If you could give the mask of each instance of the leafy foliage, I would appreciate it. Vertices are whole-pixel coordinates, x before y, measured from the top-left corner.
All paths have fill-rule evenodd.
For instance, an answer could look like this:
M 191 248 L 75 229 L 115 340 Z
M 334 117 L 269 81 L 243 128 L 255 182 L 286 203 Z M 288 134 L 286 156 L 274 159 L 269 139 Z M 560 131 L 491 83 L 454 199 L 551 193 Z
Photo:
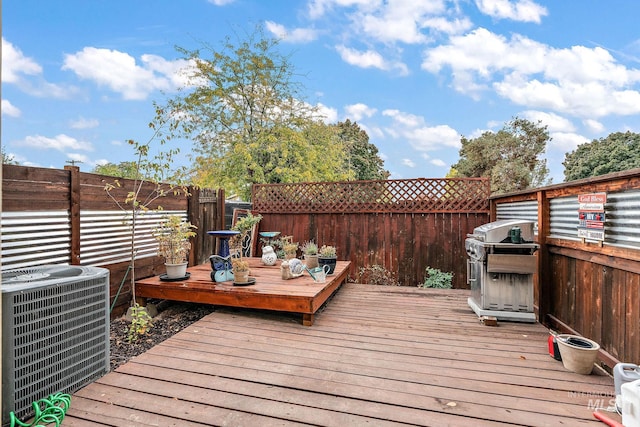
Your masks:
M 566 181 L 586 178 L 640 167 L 640 134 L 628 131 L 624 133 L 620 132 L 613 133 L 605 138 L 596 139 L 591 142 L 578 146 L 576 150 L 566 154 L 563 164 L 565 168 L 564 173 Z
M 453 273 L 449 272 L 444 272 L 438 269 L 427 267 L 426 270 L 426 275 L 423 283 L 419 285 L 419 287 L 428 288 L 451 289 L 452 285 Z
M 112 163 L 108 163 L 101 165 L 95 166 L 92 172 L 98 174 L 129 179 L 133 179 L 140 178 L 141 171 L 139 170 L 137 162 L 133 161 L 127 161 L 116 164 Z
M 131 344 L 131 342 L 136 341 L 139 336 L 145 334 L 147 330 L 153 326 L 152 318 L 149 314 L 145 307 L 140 306 L 137 302 L 130 308 L 131 322 L 128 331 L 128 340 Z
M 187 256 L 191 247 L 190 238 L 196 236 L 196 233 L 193 231 L 196 227 L 189 222 L 184 222 L 179 215 L 170 215 L 165 217 L 159 227 L 154 230 L 153 234 L 159 245 L 158 250 L 158 255 L 164 257 L 167 264 L 179 264 L 187 261 Z
M 19 163 L 15 160 L 14 156 L 6 153 L 4 149 L 4 147 L 0 147 L 0 149 L 2 157 L 2 164 L 14 165 L 18 165 Z
M 498 194 L 532 188 L 547 184 L 549 171 L 546 165 L 546 160 L 541 158 L 550 137 L 546 126 L 515 117 L 496 133 L 488 131 L 477 138 L 471 139 L 461 138 L 460 160 L 451 169 L 457 171 L 457 176 L 468 177 L 491 177 L 491 191 Z
M 377 147 L 369 142 L 369 137 L 367 133 L 358 126 L 356 122 L 352 122 L 348 119 L 345 121 L 336 123 L 338 137 L 344 145 L 346 150 L 346 155 L 344 159 L 346 169 L 348 170 L 351 177 L 356 180 L 386 180 L 390 175 L 389 171 L 384 169 L 384 162 L 379 156 Z
M 170 100 L 166 106 L 157 108 L 159 116 L 170 115 L 176 123 L 173 134 L 191 138 L 195 143 L 195 153 L 193 179 L 196 184 L 207 187 L 220 186 L 248 201 L 252 184 L 346 179 L 346 173 L 341 170 L 343 147 L 332 128 L 322 123 L 316 108 L 303 101 L 303 88 L 288 57 L 278 51 L 278 40 L 265 38 L 263 28 L 259 28 L 245 39 L 236 41 L 227 38 L 219 49 L 207 44 L 196 50 L 178 49 L 193 66 L 186 73 L 188 84 L 183 93 Z
M 380 265 L 375 264 L 375 265 L 364 267 L 359 268 L 359 282 L 365 284 L 379 285 L 394 286 L 399 286 L 400 284 L 396 278 L 394 273 L 389 271 L 384 267 Z

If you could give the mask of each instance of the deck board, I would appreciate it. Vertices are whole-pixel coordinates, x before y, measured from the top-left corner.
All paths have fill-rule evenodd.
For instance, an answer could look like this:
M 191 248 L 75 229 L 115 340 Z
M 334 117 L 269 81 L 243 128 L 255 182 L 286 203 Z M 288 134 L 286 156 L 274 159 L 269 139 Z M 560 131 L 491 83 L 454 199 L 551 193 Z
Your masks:
M 223 307 L 76 393 L 64 425 L 79 426 L 86 417 L 99 425 L 123 426 L 128 425 L 295 425 L 354 426 L 362 425 L 483 426 L 515 425 L 536 426 L 600 426 L 588 404 L 613 395 L 613 378 L 602 374 L 580 375 L 568 371 L 547 353 L 547 330 L 539 324 L 500 322 L 497 327 L 484 326 L 466 305 L 467 291 L 444 291 L 345 284 L 316 316 L 315 325 L 307 328 L 285 313 Z

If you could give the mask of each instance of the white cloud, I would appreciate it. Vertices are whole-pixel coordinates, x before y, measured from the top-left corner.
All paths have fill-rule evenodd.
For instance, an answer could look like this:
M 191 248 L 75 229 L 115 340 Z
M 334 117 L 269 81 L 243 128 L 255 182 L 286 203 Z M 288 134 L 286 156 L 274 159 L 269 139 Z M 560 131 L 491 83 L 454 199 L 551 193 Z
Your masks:
M 420 126 L 424 123 L 424 119 L 416 115 L 400 111 L 396 109 L 387 109 L 382 112 L 383 115 L 393 118 L 394 121 L 407 127 L 411 127 L 412 128 Z
M 125 100 L 143 100 L 152 92 L 156 90 L 172 90 L 182 82 L 184 77 L 179 72 L 185 65 L 185 61 L 167 61 L 156 55 L 143 55 L 141 59 L 143 66 L 138 65 L 133 57 L 126 53 L 113 50 L 85 47 L 82 51 L 72 54 L 65 55 L 63 69 L 73 71 L 81 78 L 93 81 L 112 90 L 121 94 Z
M 335 47 L 342 59 L 349 64 L 362 68 L 375 68 L 386 71 L 396 70 L 402 75 L 408 74 L 408 69 L 406 65 L 400 62 L 389 62 L 385 60 L 381 54 L 373 50 L 361 51 L 341 45 Z
M 95 128 L 95 127 L 99 126 L 99 121 L 96 119 L 86 119 L 82 117 L 78 118 L 78 119 L 71 121 L 70 126 L 73 129 L 84 129 Z
M 328 124 L 335 123 L 338 121 L 338 113 L 336 109 L 327 106 L 321 103 L 317 103 L 317 107 L 321 116 L 323 117 L 323 121 Z
M 208 2 L 213 4 L 217 6 L 223 6 L 231 3 L 235 1 L 236 0 L 208 0 Z
M 581 117 L 596 118 L 611 114 L 627 115 L 640 113 L 640 93 L 632 86 L 640 81 L 640 70 L 627 68 L 616 62 L 609 52 L 601 48 L 588 48 L 581 46 L 557 49 L 516 34 L 509 39 L 481 27 L 463 36 L 450 37 L 450 44 L 439 46 L 427 51 L 421 67 L 428 72 L 438 73 L 445 67 L 450 67 L 454 88 L 458 91 L 477 98 L 480 93 L 491 88 L 499 95 L 516 104 L 538 109 L 546 109 Z
M 407 158 L 403 158 L 405 159 L 402 159 L 402 164 L 405 166 L 412 168 L 416 167 L 416 163 L 412 160 Z
M 21 113 L 20 109 L 11 104 L 11 102 L 5 99 L 1 99 L 1 115 L 3 116 L 16 117 L 20 117 Z
M 369 118 L 373 116 L 377 111 L 377 109 L 370 107 L 365 104 L 361 103 L 355 103 L 357 104 L 346 105 L 345 109 L 347 117 L 348 118 L 354 121 L 359 121 L 365 117 Z
M 575 127 L 571 121 L 554 113 L 548 113 L 539 111 L 529 110 L 521 113 L 522 117 L 535 123 L 539 121 L 544 125 L 546 125 L 549 132 L 571 132 L 575 131 Z
M 91 143 L 83 141 L 79 141 L 74 138 L 61 133 L 53 138 L 51 138 L 39 135 L 28 136 L 22 141 L 14 143 L 17 145 L 27 147 L 32 147 L 40 149 L 53 149 L 61 151 L 70 149 L 75 150 L 93 151 L 93 147 Z
M 596 120 L 590 119 L 586 119 L 582 121 L 584 122 L 583 123 L 588 130 L 592 133 L 596 133 L 596 134 L 604 132 L 605 128 L 605 126 L 600 122 Z
M 304 28 L 299 28 L 288 30 L 282 25 L 271 21 L 266 21 L 265 23 L 266 29 L 279 39 L 292 43 L 306 43 L 317 39 L 318 35 L 316 30 Z
M 42 67 L 32 59 L 27 57 L 17 48 L 14 45 L 2 38 L 2 83 L 8 83 L 15 84 L 24 92 L 34 96 L 66 99 L 71 98 L 77 94 L 77 90 L 72 87 L 64 87 L 54 84 L 46 82 L 43 78 L 42 73 Z
M 447 167 L 447 163 L 440 159 L 434 159 L 430 161 L 431 164 L 438 167 Z
M 458 148 L 461 146 L 460 141 L 460 134 L 454 129 L 447 125 L 430 126 L 426 126 L 403 132 L 403 136 L 407 138 L 411 144 L 416 150 L 423 151 L 430 151 L 448 147 Z
M 373 1 L 369 0 L 309 0 L 308 6 L 309 16 L 313 19 L 319 18 L 336 6 L 341 7 L 345 7 L 360 6 L 366 8 L 372 7 L 369 5 L 376 5 L 380 2 L 376 0 Z
M 394 126 L 386 128 L 387 134 L 394 138 L 403 138 L 407 140 L 413 148 L 419 151 L 432 151 L 447 147 L 460 148 L 460 134 L 454 129 L 447 125 L 428 126 L 422 117 L 412 114 L 393 109 L 387 109 L 382 112 L 383 115 L 392 118 Z
M 494 18 L 503 19 L 509 19 L 517 21 L 540 23 L 542 17 L 548 14 L 547 9 L 531 0 L 476 0 L 476 5 L 481 12 Z
M 16 48 L 13 44 L 7 41 L 2 37 L 2 83 L 17 83 L 21 80 L 23 75 L 27 75 L 32 76 L 42 74 L 42 67 L 32 59 L 25 56 L 20 49 Z
M 575 133 L 567 132 L 555 132 L 550 134 L 552 139 L 549 143 L 549 148 L 565 153 L 572 151 L 576 149 L 578 145 L 585 143 L 590 142 L 590 140 L 581 135 Z

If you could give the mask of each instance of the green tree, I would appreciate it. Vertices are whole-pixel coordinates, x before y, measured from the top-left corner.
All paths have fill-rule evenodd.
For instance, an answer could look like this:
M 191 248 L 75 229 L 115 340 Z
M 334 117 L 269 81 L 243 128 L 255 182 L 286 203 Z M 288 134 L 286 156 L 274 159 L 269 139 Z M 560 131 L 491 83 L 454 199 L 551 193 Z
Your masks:
M 169 100 L 167 107 L 157 108 L 160 116 L 170 115 L 180 124 L 177 128 L 183 136 L 194 140 L 194 183 L 207 187 L 221 186 L 245 199 L 249 198 L 252 184 L 259 183 L 341 179 L 345 174 L 340 172 L 340 146 L 325 128 L 316 109 L 302 100 L 303 87 L 289 58 L 278 51 L 278 40 L 265 38 L 263 28 L 259 27 L 244 40 L 226 39 L 220 49 L 205 44 L 198 50 L 178 49 L 193 66 L 188 73 L 188 83 L 183 93 Z M 309 138 L 320 135 L 318 139 Z
M 19 164 L 15 159 L 13 155 L 7 154 L 4 149 L 4 147 L 0 147 L 1 149 L 2 160 L 2 164 L 17 165 Z
M 337 129 L 337 135 L 344 145 L 347 154 L 344 158 L 345 165 L 345 169 L 349 171 L 350 177 L 356 180 L 384 180 L 388 178 L 390 174 L 384 167 L 384 162 L 379 156 L 377 147 L 373 144 L 369 143 L 369 137 L 367 133 L 358 126 L 358 124 L 347 119 L 345 122 L 339 122 L 335 125 Z
M 550 137 L 546 126 L 516 117 L 505 124 L 503 128 L 496 133 L 489 131 L 474 139 L 461 138 L 460 160 L 451 167 L 460 177 L 491 177 L 491 192 L 498 194 L 532 188 L 549 183 L 546 159 L 541 158 Z
M 606 174 L 640 167 L 640 134 L 628 131 L 624 133 L 620 132 L 613 133 L 605 138 L 596 139 L 589 143 L 579 145 L 576 150 L 566 154 L 563 162 L 565 181 L 568 181 Z
M 117 164 L 111 163 L 107 163 L 102 165 L 98 165 L 93 169 L 92 173 L 110 176 L 123 178 L 134 179 L 139 178 L 139 172 L 138 163 L 133 161 L 125 161 Z

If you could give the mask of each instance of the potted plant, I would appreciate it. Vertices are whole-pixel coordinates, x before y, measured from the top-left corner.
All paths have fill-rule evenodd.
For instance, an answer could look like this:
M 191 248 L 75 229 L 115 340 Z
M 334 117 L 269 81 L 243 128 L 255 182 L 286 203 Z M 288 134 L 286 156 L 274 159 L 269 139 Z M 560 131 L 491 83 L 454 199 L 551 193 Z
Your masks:
M 249 212 L 247 215 L 238 219 L 231 229 L 232 230 L 241 232 L 238 235 L 234 236 L 230 239 L 230 245 L 233 250 L 241 256 L 249 256 L 251 252 L 252 238 L 251 234 L 254 227 L 259 223 L 262 218 L 262 215 L 253 215 Z
M 285 260 L 289 260 L 297 257 L 298 243 L 296 242 L 292 242 L 291 239 L 291 235 L 288 240 L 284 240 L 283 244 L 283 248 L 285 259 Z
M 318 247 L 316 243 L 312 240 L 303 243 L 300 247 L 301 251 L 303 252 L 306 263 L 307 268 L 312 269 L 310 268 L 315 268 L 319 266 L 318 259 Z
M 324 245 L 320 248 L 319 253 L 318 262 L 320 266 L 329 265 L 329 270 L 327 274 L 333 274 L 335 270 L 337 259 L 337 252 L 335 246 Z
M 153 233 L 155 238 L 158 242 L 158 255 L 164 257 L 167 274 L 167 278 L 171 279 L 176 278 L 181 278 L 186 276 L 186 270 L 188 263 L 187 259 L 189 251 L 191 248 L 190 238 L 197 234 L 193 231 L 196 227 L 189 222 L 183 221 L 180 215 L 169 215 L 163 219 L 158 228 L 155 229 Z
M 248 262 L 242 258 L 232 258 L 232 270 L 234 277 L 234 282 L 239 283 L 248 283 L 249 279 L 249 273 L 250 271 Z

